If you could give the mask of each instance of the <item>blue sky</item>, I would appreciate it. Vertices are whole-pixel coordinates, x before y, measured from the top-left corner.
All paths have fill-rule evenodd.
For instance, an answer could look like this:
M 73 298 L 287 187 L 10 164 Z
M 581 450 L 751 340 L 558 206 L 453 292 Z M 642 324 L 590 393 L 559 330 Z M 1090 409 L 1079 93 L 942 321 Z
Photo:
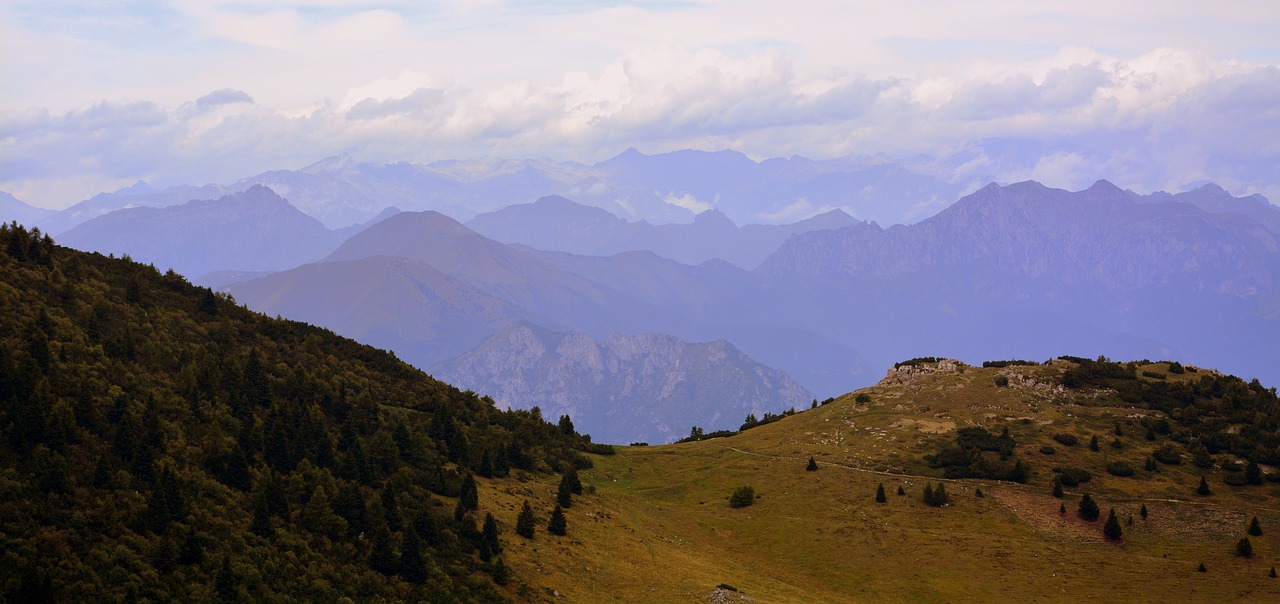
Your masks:
M 0 189 L 36 205 L 58 208 L 141 179 L 157 184 L 224 182 L 267 170 L 297 168 L 338 152 L 371 161 L 430 161 L 449 158 L 523 157 L 595 162 L 633 146 L 649 154 L 683 148 L 735 149 L 757 158 L 798 154 L 816 158 L 879 154 L 905 159 L 956 182 L 1035 179 L 1073 189 L 1103 177 L 1144 192 L 1214 180 L 1236 193 L 1258 192 L 1280 200 L 1280 9 L 1275 2 L 1031 2 L 1019 1 L 815 2 L 735 1 L 600 2 L 335 0 L 271 2 L 257 0 L 109 1 L 7 0 L 0 10 Z

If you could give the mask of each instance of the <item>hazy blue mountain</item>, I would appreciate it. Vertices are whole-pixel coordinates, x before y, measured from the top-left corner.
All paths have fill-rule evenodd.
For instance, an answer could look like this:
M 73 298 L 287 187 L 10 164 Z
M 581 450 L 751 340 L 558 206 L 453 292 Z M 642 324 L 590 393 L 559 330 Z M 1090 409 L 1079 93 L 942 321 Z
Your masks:
M 210 200 L 191 201 L 184 204 L 162 208 L 147 207 L 123 209 L 88 221 L 57 237 L 59 243 L 87 251 L 130 255 L 137 261 L 156 264 L 160 269 L 171 268 L 195 278 L 211 271 L 232 270 L 255 271 L 281 270 L 314 260 L 332 251 L 338 244 L 337 237 L 316 220 L 300 212 L 267 187 L 255 186 L 243 192 Z
M 333 230 L 335 234 L 340 240 L 344 241 L 367 228 L 376 224 L 401 212 L 400 208 L 390 207 L 385 209 L 373 218 L 365 222 Z
M 455 385 L 491 395 L 499 404 L 523 408 L 539 406 L 546 418 L 569 414 L 578 426 L 591 426 L 596 442 L 628 443 L 633 441 L 666 442 L 688 435 L 691 426 L 736 426 L 750 413 L 778 412 L 791 407 L 805 407 L 813 396 L 784 372 L 760 365 L 724 340 L 693 344 L 660 334 L 612 335 L 600 342 L 582 333 L 556 333 L 520 323 L 495 334 L 476 349 L 433 370 L 434 375 Z
M 1280 331 L 1276 316 L 1280 305 L 1280 241 L 1275 233 L 1241 213 L 1211 214 L 1189 203 L 1140 201 L 1103 180 L 1083 192 L 1067 192 L 1028 182 L 1002 187 L 991 184 L 922 223 L 885 229 L 867 224 L 794 236 L 756 270 L 758 277 L 795 292 L 793 312 L 803 325 L 844 341 L 858 341 L 873 365 L 898 356 L 943 355 L 979 361 L 997 355 L 1042 358 L 1064 353 L 1135 358 L 1189 358 L 1198 364 L 1280 381 L 1280 351 L 1273 344 Z
M 52 215 L 55 211 L 28 205 L 7 192 L 0 192 L 0 223 L 9 223 L 15 221 L 28 227 L 37 225 L 39 221 Z
M 40 221 L 39 227 L 55 236 L 68 231 L 76 226 L 93 219 L 121 209 L 144 207 L 161 208 L 185 203 L 194 200 L 215 199 L 236 191 L 217 185 L 192 186 L 184 185 L 157 190 L 140 180 L 138 183 L 111 193 L 102 193 L 49 216 Z
M 1272 204 L 1263 196 L 1256 194 L 1243 197 L 1235 197 L 1217 185 L 1210 183 L 1192 190 L 1172 195 L 1164 192 L 1159 192 L 1146 196 L 1137 197 L 1139 201 L 1158 202 L 1172 201 L 1190 203 L 1211 214 L 1221 214 L 1232 213 L 1243 214 L 1265 226 L 1273 232 L 1280 233 L 1280 208 Z
M 833 210 L 808 219 L 785 225 L 736 225 L 722 212 L 714 209 L 699 213 L 691 224 L 671 224 L 653 225 L 646 221 L 625 221 L 600 208 L 582 205 L 560 196 L 548 196 L 529 204 L 520 204 L 481 214 L 467 222 L 467 226 L 488 237 L 507 243 L 521 243 L 537 249 L 595 256 L 611 255 L 622 252 L 646 250 L 688 264 L 698 264 L 714 259 L 724 260 L 746 269 L 754 268 L 793 234 L 849 226 L 857 221 L 840 210 Z

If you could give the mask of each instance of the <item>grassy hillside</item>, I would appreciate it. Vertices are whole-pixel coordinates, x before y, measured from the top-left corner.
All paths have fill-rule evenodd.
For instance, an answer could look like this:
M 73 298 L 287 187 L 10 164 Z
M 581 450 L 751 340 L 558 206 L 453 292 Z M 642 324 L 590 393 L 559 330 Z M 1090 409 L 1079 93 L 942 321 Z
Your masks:
M 1162 413 L 1122 402 L 1116 389 L 1065 388 L 1062 377 L 1082 364 L 1061 359 L 1045 365 L 984 368 L 932 363 L 905 369 L 878 385 L 731 437 L 657 447 L 629 447 L 581 472 L 588 491 L 568 511 L 568 536 L 513 540 L 508 555 L 528 594 L 550 601 L 557 592 L 570 601 L 671 601 L 844 602 L 871 601 L 1076 601 L 1093 598 L 1126 601 L 1265 601 L 1280 598 L 1280 580 L 1267 576 L 1280 561 L 1280 485 L 1268 464 L 1260 485 L 1230 486 L 1223 482 L 1245 474 L 1224 469 L 1240 459 L 1225 451 L 1210 454 L 1213 468 L 1196 467 L 1191 452 L 1200 441 L 1180 442 L 1192 429 Z M 1015 444 L 1007 461 L 1022 460 L 1030 470 L 1025 484 L 980 478 L 948 480 L 924 458 L 955 442 L 959 429 L 981 426 L 998 435 L 1006 426 Z M 1137 382 L 1191 384 L 1205 378 L 1239 382 L 1204 370 L 1171 375 L 1168 363 L 1133 364 Z M 517 488 L 499 488 L 487 496 L 512 511 L 524 497 L 549 503 L 554 497 L 552 483 L 530 483 Z M 1084 468 L 1093 478 L 1053 497 L 1054 466 Z M 752 485 L 759 497 L 751 507 L 731 509 L 727 498 L 740 485 Z M 944 484 L 952 503 L 934 508 L 922 502 L 923 487 Z M 1167 446 L 1178 452 L 1179 463 L 1145 470 L 1150 453 Z M 1092 522 L 1078 518 L 1077 507 L 1084 493 L 1096 499 L 1103 517 Z M 1124 535 L 1116 542 L 1104 537 L 1102 525 L 1114 507 Z M 1107 473 L 1108 464 L 1126 460 L 1136 471 L 1126 478 Z M 1248 559 L 1236 554 L 1237 541 L 1249 536 L 1254 554 Z M 1250 537 L 1245 530 L 1256 515 L 1264 535 Z M 1059 434 L 1076 435 L 1079 443 L 1068 447 L 1052 438 Z M 1212 495 L 1195 494 L 1201 476 L 1206 476 Z M 1148 441 L 1146 425 L 1169 430 Z M 879 484 L 886 488 L 887 502 L 874 501 Z M 1262 391 L 1273 415 L 1275 391 Z M 1099 451 L 1089 450 L 1092 435 L 1099 436 Z M 809 457 L 817 462 L 818 471 L 805 471 Z M 715 591 L 723 583 L 738 589 Z

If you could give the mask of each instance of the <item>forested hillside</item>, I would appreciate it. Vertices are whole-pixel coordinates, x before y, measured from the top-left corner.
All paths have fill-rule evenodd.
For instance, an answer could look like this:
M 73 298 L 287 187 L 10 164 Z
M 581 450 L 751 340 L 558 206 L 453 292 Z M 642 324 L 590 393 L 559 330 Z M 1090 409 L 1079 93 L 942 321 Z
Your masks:
M 304 324 L 264 317 L 183 279 L 131 261 L 59 248 L 49 237 L 14 224 L 0 226 L 0 552 L 0 593 L 9 601 L 339 600 L 493 601 L 506 599 L 510 574 L 499 553 L 513 518 L 486 519 L 486 502 L 477 500 L 477 481 L 590 466 L 582 451 L 601 450 L 564 418 L 555 426 L 535 411 L 498 411 L 489 400 L 436 381 L 389 354 Z

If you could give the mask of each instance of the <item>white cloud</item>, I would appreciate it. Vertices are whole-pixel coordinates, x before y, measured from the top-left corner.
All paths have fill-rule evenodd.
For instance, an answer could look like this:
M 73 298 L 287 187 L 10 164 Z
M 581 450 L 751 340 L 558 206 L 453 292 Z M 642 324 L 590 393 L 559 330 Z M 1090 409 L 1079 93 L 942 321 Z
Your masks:
M 713 205 L 709 203 L 698 200 L 693 194 L 687 193 L 678 196 L 674 191 L 662 196 L 663 201 L 668 204 L 688 210 L 695 215 L 713 209 Z

